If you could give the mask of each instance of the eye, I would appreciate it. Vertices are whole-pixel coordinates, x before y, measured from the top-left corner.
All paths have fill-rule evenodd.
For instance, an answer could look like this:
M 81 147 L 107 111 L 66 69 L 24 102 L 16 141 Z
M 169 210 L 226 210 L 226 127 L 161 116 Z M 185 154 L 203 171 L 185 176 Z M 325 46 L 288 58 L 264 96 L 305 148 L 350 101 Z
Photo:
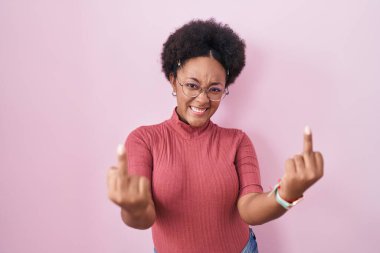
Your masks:
M 185 84 L 186 88 L 193 90 L 199 90 L 200 87 L 201 86 L 195 83 L 187 83 Z
M 208 91 L 212 93 L 219 93 L 223 92 L 223 89 L 222 89 L 218 87 L 210 87 Z

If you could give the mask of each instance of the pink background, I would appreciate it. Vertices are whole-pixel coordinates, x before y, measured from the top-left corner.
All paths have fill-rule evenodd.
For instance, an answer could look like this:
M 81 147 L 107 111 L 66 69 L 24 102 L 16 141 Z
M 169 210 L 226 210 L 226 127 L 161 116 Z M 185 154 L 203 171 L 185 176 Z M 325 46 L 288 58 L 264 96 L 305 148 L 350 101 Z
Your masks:
M 266 191 L 282 176 L 285 159 L 302 151 L 302 132 L 305 124 L 310 124 L 314 133 L 315 149 L 322 151 L 325 157 L 325 177 L 307 192 L 305 201 L 278 220 L 255 227 L 261 253 L 340 252 L 375 252 L 378 247 L 380 204 L 378 182 L 380 175 L 378 161 L 379 139 L 380 53 L 380 2 L 360 0 L 280 1 L 152 1 L 44 1 L 0 0 L 0 253 L 45 252 L 152 252 L 151 230 L 140 231 L 124 226 L 119 215 L 119 209 L 106 198 L 106 171 L 115 161 L 116 146 L 137 126 L 158 123 L 169 117 L 175 104 L 170 87 L 161 72 L 160 55 L 163 42 L 173 30 L 193 18 L 215 18 L 229 25 L 246 40 L 247 48 L 247 66 L 230 90 L 231 94 L 222 104 L 212 121 L 223 126 L 240 128 L 247 132 L 255 145 L 261 167 L 263 185 Z

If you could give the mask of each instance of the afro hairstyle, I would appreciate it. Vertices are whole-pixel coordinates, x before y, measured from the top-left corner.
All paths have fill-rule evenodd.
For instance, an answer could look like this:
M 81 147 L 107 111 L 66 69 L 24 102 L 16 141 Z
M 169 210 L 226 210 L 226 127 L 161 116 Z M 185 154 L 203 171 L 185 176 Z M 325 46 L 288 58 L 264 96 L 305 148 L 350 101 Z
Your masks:
M 172 72 L 175 77 L 179 66 L 179 61 L 183 66 L 188 59 L 201 56 L 210 56 L 210 53 L 225 69 L 227 74 L 226 83 L 226 87 L 233 83 L 242 70 L 245 65 L 245 43 L 228 25 L 219 23 L 212 18 L 207 20 L 193 20 L 187 23 L 178 29 L 168 37 L 167 41 L 163 45 L 163 50 L 161 54 L 162 69 L 168 81 Z

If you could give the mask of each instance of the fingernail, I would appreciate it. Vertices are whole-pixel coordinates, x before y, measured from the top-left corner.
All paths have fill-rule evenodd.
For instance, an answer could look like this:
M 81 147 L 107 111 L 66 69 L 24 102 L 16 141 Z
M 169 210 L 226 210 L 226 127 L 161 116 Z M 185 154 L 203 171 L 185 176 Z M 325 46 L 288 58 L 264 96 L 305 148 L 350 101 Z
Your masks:
M 311 134 L 311 130 L 309 126 L 307 125 L 306 124 L 304 131 L 304 132 L 306 135 L 310 135 Z
M 119 144 L 117 148 L 117 154 L 120 155 L 124 154 L 125 150 L 125 148 L 123 144 Z

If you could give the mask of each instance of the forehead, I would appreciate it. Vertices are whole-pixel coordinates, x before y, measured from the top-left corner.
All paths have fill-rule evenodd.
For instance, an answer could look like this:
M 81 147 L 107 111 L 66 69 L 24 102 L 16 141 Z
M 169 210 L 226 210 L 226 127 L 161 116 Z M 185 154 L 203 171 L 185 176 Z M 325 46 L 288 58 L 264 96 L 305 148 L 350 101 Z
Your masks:
M 188 60 L 186 62 L 182 68 L 184 74 L 188 77 L 194 77 L 203 81 L 208 81 L 210 80 L 224 82 L 226 75 L 225 71 L 222 65 L 218 61 L 211 57 L 196 57 Z

